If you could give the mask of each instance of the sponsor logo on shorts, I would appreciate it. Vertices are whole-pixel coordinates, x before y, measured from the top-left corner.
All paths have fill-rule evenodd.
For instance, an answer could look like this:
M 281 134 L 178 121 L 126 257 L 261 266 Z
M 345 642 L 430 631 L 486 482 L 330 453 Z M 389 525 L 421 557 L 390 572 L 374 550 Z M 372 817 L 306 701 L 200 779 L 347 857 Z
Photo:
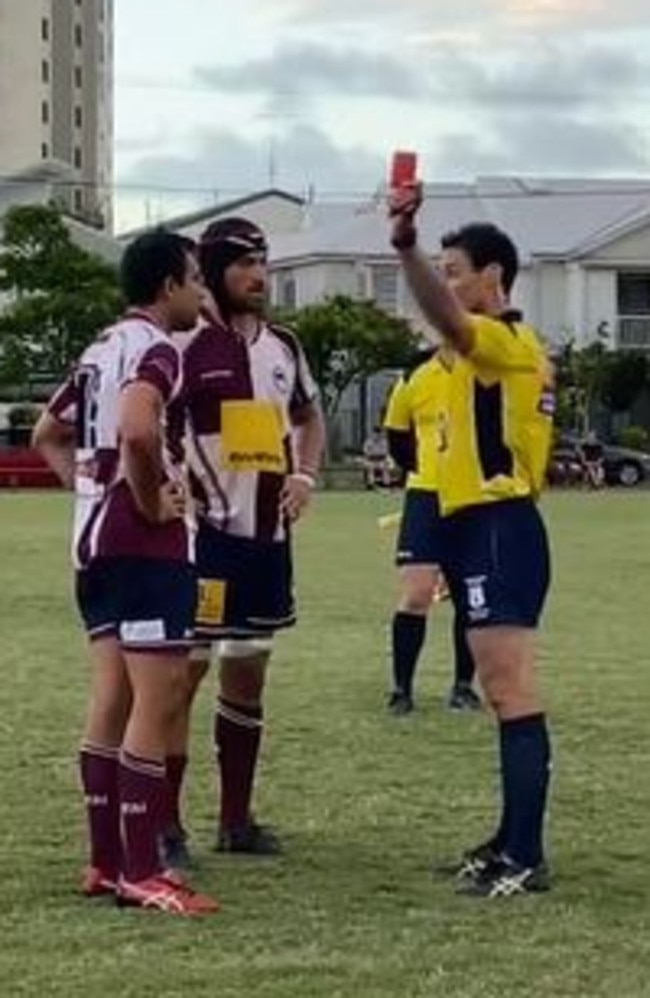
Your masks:
M 468 619 L 470 622 L 474 623 L 486 620 L 490 615 L 490 609 L 488 604 L 485 590 L 486 576 L 479 576 L 465 578 L 466 592 L 467 597 Z
M 125 643 L 136 645 L 140 644 L 145 645 L 165 641 L 166 637 L 165 621 L 161 619 L 153 619 L 151 620 L 126 621 L 121 624 L 120 629 L 120 639 Z
M 406 559 L 411 560 L 414 556 L 413 550 L 408 549 L 400 549 L 397 553 L 397 557 L 401 559 Z
M 147 804 L 138 802 L 123 802 L 120 807 L 121 814 L 124 815 L 139 816 L 147 814 Z

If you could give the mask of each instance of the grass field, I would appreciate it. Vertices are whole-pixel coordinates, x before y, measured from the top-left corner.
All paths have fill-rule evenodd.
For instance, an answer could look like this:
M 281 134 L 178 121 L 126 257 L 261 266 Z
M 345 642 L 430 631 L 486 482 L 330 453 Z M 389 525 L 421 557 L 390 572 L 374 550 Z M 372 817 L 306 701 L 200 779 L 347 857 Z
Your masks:
M 542 644 L 543 679 L 555 738 L 555 770 L 549 840 L 556 889 L 545 897 L 490 903 L 455 897 L 448 882 L 430 876 L 431 860 L 451 856 L 480 837 L 490 826 L 497 784 L 492 725 L 486 716 L 448 715 L 441 705 L 448 682 L 448 610 L 437 613 L 420 675 L 417 713 L 407 720 L 390 719 L 382 707 L 387 677 L 387 630 L 395 586 L 391 566 L 392 535 L 378 533 L 375 519 L 398 501 L 367 494 L 322 496 L 297 542 L 302 624 L 280 641 L 273 671 L 257 811 L 283 831 L 287 854 L 279 861 L 219 857 L 211 852 L 215 804 L 208 738 L 211 690 L 204 688 L 195 726 L 187 809 L 200 866 L 196 883 L 219 894 L 224 908 L 218 917 L 198 923 L 117 910 L 108 903 L 83 901 L 74 892 L 84 841 L 74 762 L 85 694 L 83 645 L 70 600 L 66 556 L 68 500 L 60 495 L 0 495 L 2 682 L 0 686 L 0 995 L 57 998 L 259 996 L 265 998 L 366 998 L 440 996 L 452 998 L 611 998 L 650 996 L 650 727 L 650 494 L 555 494 L 546 501 L 557 573 Z

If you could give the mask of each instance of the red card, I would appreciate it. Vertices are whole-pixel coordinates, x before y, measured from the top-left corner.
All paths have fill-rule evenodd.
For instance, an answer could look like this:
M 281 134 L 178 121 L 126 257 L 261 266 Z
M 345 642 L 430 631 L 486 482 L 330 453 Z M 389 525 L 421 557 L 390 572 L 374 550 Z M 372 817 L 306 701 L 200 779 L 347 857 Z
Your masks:
M 416 183 L 417 179 L 417 153 L 410 151 L 399 150 L 394 152 L 391 162 L 390 177 L 389 185 L 393 189 L 411 185 Z

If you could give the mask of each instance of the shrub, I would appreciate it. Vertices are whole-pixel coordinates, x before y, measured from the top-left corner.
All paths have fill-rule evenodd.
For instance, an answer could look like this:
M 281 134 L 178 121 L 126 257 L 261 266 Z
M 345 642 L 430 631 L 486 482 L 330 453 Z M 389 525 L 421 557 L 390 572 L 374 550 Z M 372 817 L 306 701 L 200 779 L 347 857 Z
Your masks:
M 40 407 L 32 403 L 20 403 L 13 406 L 8 412 L 7 417 L 9 426 L 8 441 L 11 446 L 28 446 L 31 438 L 32 429 L 39 417 L 41 411 Z
M 649 442 L 649 435 L 647 430 L 640 426 L 632 425 L 622 428 L 616 435 L 616 443 L 621 446 L 636 450 L 644 451 L 648 450 Z

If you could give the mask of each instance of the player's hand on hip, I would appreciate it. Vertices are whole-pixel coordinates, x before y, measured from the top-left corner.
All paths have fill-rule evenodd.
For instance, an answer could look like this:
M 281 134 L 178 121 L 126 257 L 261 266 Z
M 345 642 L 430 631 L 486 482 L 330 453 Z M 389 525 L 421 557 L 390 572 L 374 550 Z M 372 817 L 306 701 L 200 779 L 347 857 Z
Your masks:
M 159 494 L 159 507 L 157 521 L 160 525 L 184 517 L 187 506 L 187 498 L 185 490 L 180 482 L 167 482 L 161 488 Z
M 295 522 L 300 518 L 310 503 L 313 484 L 305 477 L 297 475 L 289 475 L 285 481 L 280 499 L 280 505 L 281 513 L 291 522 Z

